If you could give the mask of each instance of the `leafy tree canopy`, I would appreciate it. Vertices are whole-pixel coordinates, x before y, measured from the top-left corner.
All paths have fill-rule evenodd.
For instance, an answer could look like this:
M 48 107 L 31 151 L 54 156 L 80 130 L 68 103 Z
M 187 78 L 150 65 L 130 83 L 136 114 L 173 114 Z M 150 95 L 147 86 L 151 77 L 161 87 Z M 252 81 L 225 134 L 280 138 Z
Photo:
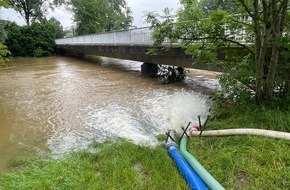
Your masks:
M 9 4 L 8 0 L 0 0 L 0 7 L 2 7 L 6 8 L 10 5 Z
M 124 29 L 129 28 L 132 22 L 131 10 L 127 5 L 125 0 L 70 0 L 71 10 L 74 14 L 74 20 L 76 24 L 76 28 L 75 32 L 77 35 L 108 31 Z
M 5 29 L 4 28 L 5 23 L 2 20 L 0 23 L 0 67 L 1 67 L 5 66 L 7 61 L 9 60 L 8 58 L 11 53 L 10 52 L 7 47 L 3 43 L 7 38 L 7 33 Z M 9 4 L 8 0 L 0 0 L 0 7 L 2 7 L 6 8 L 10 5 Z
M 13 22 L 7 22 L 3 24 L 0 23 L 0 40 L 6 45 L 1 49 L 8 48 L 11 52 L 13 56 L 45 56 L 54 54 L 55 50 L 55 39 L 64 37 L 63 29 L 59 21 L 57 21 L 54 17 L 47 21 L 44 15 L 48 9 L 53 8 L 51 3 L 55 3 L 55 5 L 59 5 L 61 1 L 59 0 L 50 1 L 40 0 L 7 0 L 6 4 L 1 1 L 1 5 L 3 4 L 8 5 L 16 10 L 22 15 L 26 22 L 28 26 L 19 26 Z
M 66 1 L 62 0 L 3 0 L 8 2 L 6 4 L 10 7 L 14 8 L 24 19 L 27 25 L 30 25 L 32 22 L 37 21 L 41 22 L 46 19 L 45 16 L 48 12 L 48 10 L 52 10 L 57 6 L 63 5 L 62 4 Z
M 10 52 L 4 44 L 0 43 L 0 68 L 6 66 L 6 62 L 10 60 L 8 58 L 11 53 Z
M 240 5 L 237 1 L 229 0 L 200 0 L 200 2 L 199 3 L 204 12 L 204 13 L 209 14 L 213 11 L 217 10 L 218 9 L 226 10 L 230 13 L 237 13 L 238 9 L 240 6 Z
M 192 55 L 193 64 L 202 63 L 213 64 L 221 66 L 227 72 L 222 79 L 225 94 L 237 100 L 237 98 L 250 99 L 253 97 L 256 103 L 267 103 L 271 104 L 283 100 L 284 104 L 287 100 L 289 106 L 290 100 L 290 56 L 289 52 L 290 46 L 290 36 L 289 32 L 290 26 L 289 0 L 279 0 L 275 1 L 261 0 L 235 0 L 231 1 L 225 0 L 181 0 L 182 7 L 176 16 L 165 11 L 164 15 L 157 15 L 150 12 L 147 16 L 147 22 L 151 23 L 153 30 L 154 28 L 153 37 L 155 40 L 155 46 L 160 44 L 166 39 L 170 39 L 172 43 L 180 42 L 183 47 L 188 54 Z
M 30 26 L 19 26 L 15 23 L 10 22 L 6 24 L 6 29 L 8 32 L 8 39 L 4 42 L 11 52 L 13 56 L 33 56 L 37 57 L 44 56 L 48 56 L 54 54 L 55 50 L 55 40 L 57 32 L 55 22 L 47 21 L 42 23 L 33 22 Z
M 43 15 L 44 9 L 44 0 L 9 0 L 9 5 L 19 12 L 20 14 L 24 19 L 27 25 L 30 25 L 31 21 L 38 20 L 42 20 L 44 17 L 44 13 Z
M 56 18 L 53 17 L 49 19 L 48 22 L 54 26 L 55 30 L 55 34 L 56 34 L 55 38 L 57 39 L 62 38 L 65 36 L 65 31 L 64 33 L 63 26 L 61 24 Z

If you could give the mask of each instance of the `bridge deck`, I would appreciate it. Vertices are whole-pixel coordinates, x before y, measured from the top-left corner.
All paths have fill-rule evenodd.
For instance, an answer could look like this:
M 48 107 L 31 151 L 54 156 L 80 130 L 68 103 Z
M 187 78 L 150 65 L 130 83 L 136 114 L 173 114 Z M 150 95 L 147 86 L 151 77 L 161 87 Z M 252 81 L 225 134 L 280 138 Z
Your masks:
M 152 32 L 149 27 L 120 31 L 104 33 L 79 36 L 69 38 L 59 39 L 56 40 L 57 49 L 63 52 L 68 52 L 76 54 L 88 54 L 108 57 L 131 60 L 143 62 L 159 64 L 186 67 L 191 67 L 191 57 L 185 54 L 182 48 L 178 47 L 170 49 L 169 51 L 165 51 L 164 48 L 168 43 L 165 40 L 164 46 L 159 48 L 159 52 L 155 55 L 150 55 L 147 53 L 151 45 L 153 45 Z
M 200 69 L 213 70 L 219 70 L 208 65 L 202 65 L 192 64 L 191 56 L 185 54 L 183 49 L 177 45 L 176 47 L 166 50 L 169 46 L 170 43 L 168 39 L 166 39 L 155 55 L 148 55 L 149 48 L 153 45 L 152 32 L 148 26 L 143 28 L 131 29 L 127 30 L 85 35 L 61 39 L 57 39 L 55 42 L 57 46 L 58 52 L 78 54 L 88 54 L 108 57 L 138 61 L 165 65 L 169 65 L 192 68 Z

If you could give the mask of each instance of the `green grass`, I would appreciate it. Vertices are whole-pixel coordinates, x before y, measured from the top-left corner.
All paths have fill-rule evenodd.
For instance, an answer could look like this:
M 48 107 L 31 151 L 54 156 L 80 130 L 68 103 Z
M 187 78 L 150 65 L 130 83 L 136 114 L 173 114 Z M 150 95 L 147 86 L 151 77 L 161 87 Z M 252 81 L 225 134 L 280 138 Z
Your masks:
M 267 189 L 289 189 L 290 185 L 290 143 L 285 140 L 275 140 L 262 137 L 244 136 L 240 137 L 229 137 L 215 138 L 211 137 L 203 138 L 193 138 L 189 140 L 188 149 L 211 174 L 227 189 L 254 189 L 260 189 L 258 190 Z
M 263 106 L 259 107 L 252 105 L 238 105 L 225 104 L 219 105 L 213 110 L 213 115 L 209 123 L 208 128 L 213 129 L 236 128 L 254 128 L 274 130 L 288 132 L 290 132 L 290 113 L 286 111 L 282 111 L 268 108 Z
M 186 189 L 187 187 L 182 178 L 179 174 L 163 147 L 151 148 L 134 145 L 128 142 L 121 142 L 117 144 L 106 143 L 98 146 L 95 149 L 100 150 L 96 153 L 82 152 L 74 153 L 62 159 L 55 161 L 47 161 L 47 162 L 32 160 L 29 167 L 26 167 L 17 171 L 0 176 L 0 189 L 38 189 L 77 189 L 119 189 L 167 189 L 171 187 L 177 187 L 175 189 Z
M 89 189 L 117 189 L 135 189 L 178 190 L 189 189 L 164 148 L 160 146 L 153 148 L 138 146 L 124 141 L 116 143 L 93 144 L 97 153 L 91 153 L 84 151 L 74 153 L 58 160 L 47 160 L 35 158 L 30 159 L 26 158 L 18 158 L 11 162 L 12 172 L 0 175 L 0 190 L 58 189 L 62 190 L 71 189 L 80 189 L 84 190 Z M 188 140 L 188 149 L 211 174 L 227 189 L 239 190 L 290 189 L 290 141 L 252 136 L 235 136 L 231 137 L 193 137 Z M 242 127 L 252 127 L 285 131 L 290 132 L 290 119 L 289 113 L 275 110 L 267 110 L 266 108 L 240 107 L 232 106 L 228 106 L 216 107 L 212 117 L 208 124 L 207 129 L 229 128 Z M 159 138 L 164 139 L 161 135 Z

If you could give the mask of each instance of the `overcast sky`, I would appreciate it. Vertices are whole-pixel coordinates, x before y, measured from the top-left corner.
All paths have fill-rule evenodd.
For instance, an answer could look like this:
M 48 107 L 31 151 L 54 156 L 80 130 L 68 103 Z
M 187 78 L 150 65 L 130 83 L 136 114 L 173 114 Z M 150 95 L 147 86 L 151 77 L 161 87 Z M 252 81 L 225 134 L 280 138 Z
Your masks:
M 179 0 L 126 0 L 128 5 L 131 9 L 133 13 L 133 19 L 134 17 L 133 26 L 134 26 L 140 27 L 149 25 L 144 23 L 144 17 L 145 13 L 151 11 L 155 11 L 161 13 L 163 9 L 167 7 L 172 9 L 177 10 L 180 5 L 179 4 Z M 63 9 L 56 9 L 54 12 L 49 14 L 47 18 L 54 17 L 61 22 L 61 23 L 65 29 L 69 29 L 72 25 L 73 24 L 72 17 L 71 13 Z M 0 9 L 0 15 L 1 19 L 9 20 L 17 22 L 19 24 L 25 24 L 24 20 L 18 13 L 11 9 L 7 10 Z

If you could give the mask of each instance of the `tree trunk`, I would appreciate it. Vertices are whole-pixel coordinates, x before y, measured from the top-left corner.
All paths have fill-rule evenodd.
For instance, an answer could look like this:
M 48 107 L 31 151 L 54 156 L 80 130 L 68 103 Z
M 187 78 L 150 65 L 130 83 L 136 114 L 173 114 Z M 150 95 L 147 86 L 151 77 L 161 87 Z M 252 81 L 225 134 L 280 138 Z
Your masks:
M 288 67 L 287 72 L 288 70 L 287 74 L 286 85 L 287 85 L 286 96 L 289 97 L 290 97 L 290 70 Z
M 289 0 L 283 0 L 285 1 L 281 3 L 279 7 L 276 2 L 272 1 L 270 6 L 271 8 L 272 19 L 271 26 L 272 29 L 271 34 L 273 39 L 276 40 L 282 38 L 285 22 L 287 11 L 287 5 L 289 2 Z M 275 79 L 276 72 L 279 58 L 280 50 L 279 46 L 275 43 L 272 46 L 271 59 L 269 64 L 269 68 L 267 76 L 266 89 L 266 95 L 269 100 L 273 100 L 274 99 Z
M 273 100 L 274 97 L 273 94 L 275 86 L 275 80 L 276 70 L 278 62 L 279 54 L 279 50 L 277 46 L 275 44 L 272 48 L 272 54 L 267 77 L 266 90 L 266 95 L 269 100 Z
M 274 98 L 275 80 L 280 51 L 279 44 L 275 43 L 270 44 L 270 39 L 274 41 L 282 37 L 283 33 L 289 0 L 285 0 L 278 2 L 274 0 L 270 1 L 265 0 L 261 0 L 261 5 L 259 4 L 259 0 L 253 0 L 253 17 L 255 37 L 255 42 L 256 50 L 255 48 L 256 74 L 256 102 L 259 103 L 264 99 L 273 100 Z M 259 6 L 260 8 L 262 4 L 263 11 L 261 13 L 259 10 Z M 258 29 L 263 27 L 262 34 Z M 269 48 L 269 47 L 271 46 L 271 52 Z
M 30 21 L 29 16 L 26 12 L 25 15 L 25 19 L 27 26 L 30 26 Z
M 259 15 L 258 5 L 259 6 L 258 0 L 254 0 L 253 3 L 254 12 L 252 17 L 254 26 L 255 42 L 255 53 L 256 75 L 256 87 L 255 85 L 256 91 L 255 98 L 256 102 L 260 102 L 262 93 L 262 80 L 259 76 L 259 72 L 260 73 L 262 68 L 261 67 L 259 60 L 260 60 L 260 55 L 259 53 L 261 49 L 261 33 L 259 27 L 259 19 L 258 21 Z
M 259 103 L 263 100 L 265 96 L 266 83 L 266 78 L 268 70 L 268 61 L 267 59 L 268 53 L 269 37 L 270 39 L 271 29 L 269 19 L 269 9 L 266 1 L 262 0 L 263 12 L 260 16 L 259 9 L 259 2 L 260 1 L 256 0 L 253 2 L 254 8 L 254 18 L 255 35 L 256 39 L 255 44 L 257 48 L 255 53 L 256 55 L 256 102 Z M 261 27 L 263 31 L 260 31 Z

